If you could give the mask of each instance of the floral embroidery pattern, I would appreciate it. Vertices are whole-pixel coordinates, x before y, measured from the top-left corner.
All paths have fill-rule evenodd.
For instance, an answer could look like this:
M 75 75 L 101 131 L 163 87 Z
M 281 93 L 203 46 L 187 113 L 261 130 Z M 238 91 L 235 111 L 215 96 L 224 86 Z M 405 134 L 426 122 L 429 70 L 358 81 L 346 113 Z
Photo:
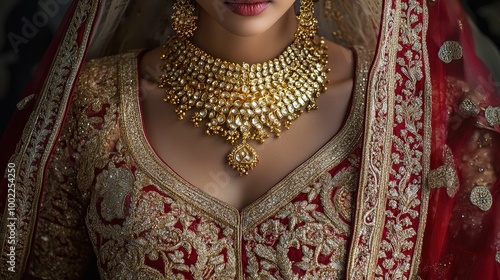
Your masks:
M 133 174 L 129 171 L 123 168 L 116 168 L 113 163 L 109 163 L 107 171 L 106 169 L 96 177 L 96 181 L 95 190 L 101 199 L 100 205 L 102 216 L 107 222 L 111 222 L 114 218 L 121 219 L 125 218 L 125 209 L 123 208 L 126 198 L 133 189 Z
M 381 251 L 378 263 L 376 279 L 383 279 L 389 277 L 406 279 L 412 277 L 409 275 L 413 264 L 415 251 L 416 239 L 422 202 L 421 200 L 423 180 L 423 168 L 425 148 L 424 119 L 425 98 L 423 82 L 424 78 L 424 72 L 423 59 L 425 50 L 420 42 L 421 38 L 425 33 L 422 17 L 424 17 L 424 9 L 419 1 L 410 1 L 401 4 L 402 11 L 402 24 L 399 37 L 399 53 L 396 61 L 398 69 L 396 76 L 398 93 L 395 97 L 395 126 L 392 139 L 392 167 L 389 180 L 387 202 L 389 207 L 385 210 L 385 225 L 386 233 L 383 237 L 380 247 Z
M 40 96 L 45 97 L 38 100 L 38 105 L 32 113 L 24 130 L 15 154 L 11 157 L 11 161 L 22 167 L 18 172 L 16 194 L 16 210 L 16 233 L 17 239 L 16 250 L 17 264 L 15 273 L 7 271 L 7 266 L 2 265 L 0 269 L 0 278 L 20 278 L 25 268 L 28 257 L 27 246 L 34 231 L 34 220 L 33 215 L 37 212 L 38 194 L 36 190 L 41 188 L 40 183 L 45 168 L 38 168 L 46 164 L 50 152 L 55 142 L 53 130 L 59 127 L 58 124 L 62 121 L 65 107 L 60 105 L 68 100 L 71 87 L 68 87 L 75 79 L 79 69 L 75 67 L 83 58 L 93 21 L 93 16 L 97 7 L 98 3 L 94 1 L 80 1 L 76 8 L 75 15 L 71 20 L 68 30 L 58 50 L 57 58 L 54 62 L 53 72 L 48 76 L 46 84 Z M 2 254 L 1 259 L 2 263 L 7 263 L 7 253 L 10 248 L 6 238 L 2 238 Z
M 81 74 L 82 78 L 73 101 L 72 124 L 65 128 L 69 133 L 62 147 L 69 148 L 78 171 L 72 172 L 72 190 L 81 196 L 81 216 L 86 215 L 85 220 L 90 239 L 97 257 L 101 278 L 106 279 L 235 279 L 267 277 L 271 279 L 341 279 L 345 277 L 345 266 L 352 213 L 359 174 L 359 140 L 347 146 L 339 145 L 341 155 L 336 159 L 335 164 L 326 162 L 324 167 L 312 175 L 309 169 L 295 175 L 303 183 L 290 185 L 300 189 L 292 195 L 285 190 L 280 197 L 284 199 L 274 212 L 256 220 L 255 225 L 244 226 L 244 218 L 226 219 L 199 206 L 196 200 L 182 195 L 184 190 L 164 186 L 180 184 L 174 176 L 160 181 L 138 165 L 136 156 L 130 150 L 131 144 L 124 136 L 122 115 L 120 113 L 123 89 L 130 80 L 121 75 L 119 63 L 125 59 L 135 59 L 136 54 L 132 53 L 89 62 Z M 363 89 L 367 65 L 359 69 L 359 89 Z M 261 203 L 253 209 L 257 212 L 269 207 L 270 203 Z M 345 130 L 345 140 L 358 130 Z M 356 108 L 353 120 L 361 119 L 361 115 Z M 322 155 L 336 155 L 327 149 Z M 65 176 L 56 172 L 58 177 Z
M 480 210 L 485 212 L 491 209 L 493 202 L 493 198 L 491 193 L 488 187 L 484 186 L 477 186 L 472 189 L 471 193 L 470 198 L 471 203 L 479 208 Z
M 459 181 L 458 176 L 453 159 L 453 154 L 448 145 L 443 148 L 443 165 L 429 172 L 427 183 L 428 187 L 432 188 L 436 188 L 445 187 L 447 191 L 449 197 L 453 198 L 457 192 L 459 188 Z
M 276 215 L 244 234 L 245 251 L 248 261 L 246 271 L 251 278 L 258 278 L 263 276 L 270 279 L 341 279 L 345 277 L 345 267 L 347 248 L 347 241 L 350 233 L 351 205 L 357 183 L 358 173 L 357 169 L 351 166 L 345 168 L 333 177 L 328 173 L 323 174 L 314 184 L 304 190 L 301 196 L 289 204 Z M 346 211 L 336 211 L 335 202 Z M 322 213 L 322 207 L 331 209 Z
M 188 204 L 176 201 L 166 195 L 153 186 L 147 186 L 132 193 L 129 203 L 124 203 L 123 207 L 128 214 L 124 219 L 115 219 L 113 224 L 107 225 L 100 217 L 101 213 L 95 205 L 99 205 L 92 199 L 91 206 L 87 223 L 92 233 L 91 237 L 100 253 L 100 261 L 106 269 L 102 277 L 114 279 L 137 279 L 142 277 L 160 279 L 184 279 L 189 276 L 198 279 L 235 279 L 234 229 L 222 226 L 216 222 L 195 212 Z M 96 193 L 95 199 L 99 200 L 100 196 Z
M 424 77 L 427 54 L 424 48 L 427 16 L 424 2 L 412 0 L 404 2 L 386 2 L 386 16 L 383 21 L 381 33 L 387 37 L 382 40 L 385 44 L 379 46 L 379 53 L 371 73 L 377 78 L 372 80 L 368 91 L 367 128 L 365 136 L 366 142 L 361 177 L 359 204 L 356 216 L 364 219 L 355 224 L 353 235 L 352 257 L 348 265 L 348 277 L 355 279 L 383 279 L 387 278 L 408 279 L 412 277 L 413 269 L 417 266 L 421 234 L 417 236 L 421 231 L 419 220 L 425 214 L 427 192 L 421 188 L 423 179 L 427 167 L 429 135 L 423 125 L 429 125 L 428 95 L 429 85 Z

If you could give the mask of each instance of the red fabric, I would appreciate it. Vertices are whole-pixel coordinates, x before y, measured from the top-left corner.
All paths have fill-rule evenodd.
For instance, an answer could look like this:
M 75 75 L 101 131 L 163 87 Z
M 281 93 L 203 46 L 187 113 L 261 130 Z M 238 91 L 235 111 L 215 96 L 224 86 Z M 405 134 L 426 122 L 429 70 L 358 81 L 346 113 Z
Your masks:
M 27 122 L 37 100 L 40 96 L 40 92 L 43 87 L 58 48 L 62 39 L 66 33 L 70 22 L 78 2 L 79 1 L 73 1 L 69 7 L 54 38 L 45 53 L 34 76 L 28 85 L 21 98 L 24 98 L 32 94 L 35 94 L 35 99 L 30 102 L 23 110 L 19 111 L 16 110 L 8 124 L 6 129 L 0 140 L 0 146 L 2 150 L 0 154 L 0 170 L 4 171 L 9 162 L 10 158 L 14 153 L 16 148 L 16 144 L 20 141 L 24 127 Z M 4 205 L 6 197 L 6 181 L 3 179 L 0 183 L 0 215 L 4 210 Z
M 31 115 L 37 106 L 50 73 L 57 54 L 68 31 L 75 14 L 79 1 L 73 1 L 68 8 L 66 13 L 57 32 L 45 53 L 33 77 L 22 95 L 22 99 L 34 94 L 34 98 L 21 110 L 15 111 L 0 141 L 0 146 L 3 150 L 0 154 L 0 169 L 4 171 L 10 162 L 12 166 L 12 156 L 16 153 L 22 137 L 23 131 L 26 125 L 29 121 Z M 0 179 L 0 216 L 3 216 L 5 211 L 11 211 L 7 207 L 7 198 L 14 199 L 17 205 L 24 198 L 18 194 L 16 188 L 19 183 L 18 181 L 9 182 L 7 177 Z M 78 35 L 77 44 L 83 44 L 82 38 L 83 28 L 78 30 Z M 61 127 L 53 127 L 54 123 L 50 121 L 49 126 L 39 129 L 55 129 L 59 132 Z M 46 141 L 37 147 L 39 151 L 45 151 L 42 149 L 48 149 Z M 14 169 L 16 173 L 27 171 L 15 165 Z M 20 258 L 16 255 L 16 266 L 21 265 Z M 33 115 L 32 118 L 45 117 Z M 16 251 L 19 246 L 17 245 L 18 239 L 16 239 Z M 39 168 L 48 168 L 40 164 Z M 15 190 L 15 197 L 11 197 L 14 194 L 11 190 Z M 81 70 L 82 64 L 76 66 Z M 76 84 L 72 84 L 72 91 Z M 37 232 L 35 227 L 33 233 Z M 26 270 L 23 277 L 26 277 Z M 39 204 L 39 200 L 34 203 Z M 18 209 L 14 207 L 14 212 Z M 43 174 L 45 179 L 46 173 Z
M 463 193 L 465 189 L 472 187 L 466 177 L 471 173 L 460 167 L 470 151 L 470 141 L 466 141 L 487 128 L 483 125 L 478 127 L 477 122 L 484 123 L 484 117 L 463 120 L 457 117 L 457 108 L 452 105 L 466 98 L 481 100 L 479 106 L 498 106 L 498 101 L 491 75 L 476 54 L 473 37 L 466 14 L 457 0 L 437 1 L 436 6 L 429 6 L 429 21 L 428 45 L 433 94 L 432 128 L 432 145 L 431 170 L 443 165 L 442 158 L 444 144 L 452 149 L 455 160 L 455 165 L 459 166 L 460 190 L 454 198 L 449 197 L 444 188 L 431 191 L 425 237 L 423 245 L 421 269 L 423 279 L 500 279 L 500 264 L 495 261 L 495 255 L 499 245 L 494 245 L 500 238 L 500 196 L 498 180 L 494 185 L 489 185 L 493 198 L 493 207 L 487 213 L 482 213 L 471 205 L 467 194 Z M 458 41 L 463 50 L 463 58 L 447 64 L 442 62 L 437 55 L 441 46 L 446 41 Z M 492 163 L 498 179 L 500 172 L 499 167 L 500 150 L 498 128 L 489 128 L 495 131 L 489 152 L 496 156 L 496 166 Z M 447 79 L 451 77 L 463 81 L 471 91 L 469 95 L 450 90 Z M 469 219 L 475 222 L 470 223 Z

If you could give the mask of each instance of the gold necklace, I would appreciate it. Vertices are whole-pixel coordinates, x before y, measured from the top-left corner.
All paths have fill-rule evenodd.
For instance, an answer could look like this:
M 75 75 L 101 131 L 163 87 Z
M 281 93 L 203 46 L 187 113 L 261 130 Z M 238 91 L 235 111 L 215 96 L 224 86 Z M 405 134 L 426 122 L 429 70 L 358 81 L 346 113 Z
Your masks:
M 224 61 L 213 57 L 194 45 L 189 40 L 173 35 L 165 45 L 161 59 L 165 62 L 162 68 L 164 72 L 160 79 L 160 87 L 166 90 L 164 101 L 178 106 L 175 110 L 181 121 L 186 116 L 186 112 L 193 109 L 191 119 L 196 128 L 205 120 L 206 134 L 222 136 L 234 146 L 227 157 L 230 165 L 242 175 L 246 175 L 259 161 L 257 153 L 246 141 L 253 140 L 263 143 L 269 136 L 266 128 L 278 138 L 282 127 L 289 129 L 292 122 L 300 116 L 304 108 L 308 111 L 317 109 L 316 100 L 326 89 L 327 77 L 327 48 L 322 37 L 317 42 L 311 37 L 306 39 L 303 28 L 299 25 L 294 42 L 281 54 L 277 58 L 263 63 L 253 64 L 238 64 Z M 234 145 L 241 139 L 241 143 Z

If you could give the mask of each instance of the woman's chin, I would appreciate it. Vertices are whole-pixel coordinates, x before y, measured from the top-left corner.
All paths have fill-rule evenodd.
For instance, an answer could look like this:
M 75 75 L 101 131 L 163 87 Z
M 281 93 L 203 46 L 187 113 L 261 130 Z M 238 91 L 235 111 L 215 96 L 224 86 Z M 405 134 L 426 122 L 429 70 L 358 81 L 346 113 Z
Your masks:
M 270 22 L 268 23 L 264 21 L 254 21 L 252 22 L 241 22 L 233 24 L 224 24 L 223 27 L 229 32 L 234 35 L 241 37 L 250 37 L 257 36 L 263 34 L 267 31 L 273 26 L 274 22 Z

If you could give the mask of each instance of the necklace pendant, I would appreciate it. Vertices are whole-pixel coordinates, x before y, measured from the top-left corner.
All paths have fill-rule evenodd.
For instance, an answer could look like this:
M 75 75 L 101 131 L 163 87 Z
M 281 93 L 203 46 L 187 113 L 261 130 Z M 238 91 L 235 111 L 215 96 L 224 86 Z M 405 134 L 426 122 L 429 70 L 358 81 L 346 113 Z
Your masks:
M 257 153 L 254 148 L 249 145 L 244 139 L 243 142 L 234 147 L 228 155 L 228 161 L 232 168 L 240 172 L 240 176 L 247 175 L 249 171 L 255 167 L 259 161 Z

